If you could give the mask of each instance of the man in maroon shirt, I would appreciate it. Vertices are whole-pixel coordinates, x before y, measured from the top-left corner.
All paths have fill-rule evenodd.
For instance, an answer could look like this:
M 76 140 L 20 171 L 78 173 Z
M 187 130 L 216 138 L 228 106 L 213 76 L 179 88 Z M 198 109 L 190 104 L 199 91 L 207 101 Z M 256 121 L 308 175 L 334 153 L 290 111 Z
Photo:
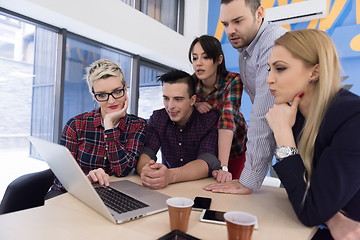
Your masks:
M 143 186 L 153 189 L 161 189 L 172 183 L 200 179 L 210 176 L 212 171 L 220 168 L 220 162 L 217 157 L 217 130 L 218 114 L 211 111 L 205 114 L 201 114 L 193 107 L 196 100 L 194 80 L 185 72 L 178 70 L 174 70 L 159 77 L 158 81 L 162 82 L 163 100 L 165 108 L 154 111 L 148 122 L 148 128 L 144 148 L 137 165 L 136 170 L 140 174 Z M 162 155 L 162 163 L 156 163 L 156 154 L 161 147 Z

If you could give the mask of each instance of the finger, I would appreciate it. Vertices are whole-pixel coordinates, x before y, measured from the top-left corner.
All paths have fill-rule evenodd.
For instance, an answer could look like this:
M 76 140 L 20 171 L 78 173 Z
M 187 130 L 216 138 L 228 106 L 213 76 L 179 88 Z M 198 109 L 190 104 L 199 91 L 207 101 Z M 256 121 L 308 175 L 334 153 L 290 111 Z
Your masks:
M 97 182 L 98 180 L 98 179 L 94 171 L 95 170 L 93 170 L 88 173 L 88 178 L 93 184 L 93 182 Z
M 228 191 L 220 188 L 216 188 L 212 190 L 211 191 L 211 192 L 218 193 L 232 193 Z
M 104 178 L 103 176 L 104 182 L 104 186 L 109 186 L 110 184 L 110 179 L 109 175 L 105 173 Z
M 153 183 L 153 179 L 150 177 L 146 176 L 142 176 L 141 178 L 142 182 L 143 185 L 148 187 L 152 185 Z
M 230 182 L 232 179 L 232 177 L 228 175 L 227 175 L 225 179 L 225 182 Z
M 228 176 L 229 175 L 226 174 L 222 175 L 221 180 L 222 183 L 226 183 L 227 181 Z
M 142 184 L 147 187 L 151 186 L 150 185 L 149 181 L 148 183 L 146 176 L 145 178 L 142 178 Z
M 216 177 L 217 182 L 222 183 L 223 183 L 223 173 L 219 171 L 217 178 Z
M 211 192 L 218 193 L 235 193 L 233 189 L 226 185 L 222 184 L 220 185 L 219 185 L 211 189 Z
M 212 108 L 211 105 L 207 104 L 209 103 L 204 103 L 201 109 L 202 110 L 202 114 L 203 113 L 209 112 Z
M 157 169 L 152 165 L 154 164 L 150 164 L 148 163 L 142 168 L 145 169 L 148 171 L 153 171 Z
M 208 184 L 210 185 L 206 185 L 201 188 L 204 190 L 210 191 L 213 187 L 211 186 L 214 184 Z
M 90 183 L 94 183 L 95 181 L 93 178 L 93 176 L 91 176 L 90 172 L 87 176 L 87 177 L 90 182 Z M 96 180 L 97 180 L 97 179 L 96 178 Z
M 128 106 L 128 101 L 129 103 L 128 98 L 128 97 L 127 95 L 124 103 L 124 109 L 127 110 Z
M 227 177 L 226 182 L 230 182 L 232 179 L 232 174 L 229 174 Z
M 164 178 L 164 177 L 166 173 L 167 168 L 163 165 L 161 167 L 157 168 L 151 168 L 151 170 L 146 173 L 146 176 L 152 179 L 160 179 Z
M 207 109 L 211 110 L 212 108 L 212 106 L 207 102 L 205 102 L 204 105 Z
M 102 175 L 99 173 L 97 173 L 98 183 L 102 186 L 106 185 L 104 184 L 105 182 Z
M 227 177 L 227 173 L 223 173 L 225 174 L 222 174 L 221 179 L 221 183 L 224 183 L 228 181 L 226 181 Z
M 158 178 L 162 176 L 162 175 L 157 169 L 156 171 L 152 170 L 153 171 L 150 171 L 146 173 L 146 177 L 150 179 L 154 179 Z
M 232 181 L 232 173 L 230 172 L 228 172 L 226 176 L 226 180 L 224 181 L 228 182 Z
M 163 168 L 163 165 L 159 163 L 155 163 L 149 166 L 150 168 L 151 169 L 156 171 L 160 169 L 162 166 Z
M 210 184 L 203 186 L 204 191 L 205 190 L 210 190 L 211 192 L 212 189 L 219 188 L 220 187 L 221 189 L 222 185 L 221 183 L 212 183 L 214 184 Z
M 211 191 L 214 192 L 219 193 L 234 194 L 238 194 L 240 193 L 237 189 L 232 186 L 225 186 L 221 188 L 216 188 Z
M 291 108 L 297 109 L 299 104 L 301 100 L 304 95 L 304 93 L 301 93 L 297 95 L 294 99 L 292 103 Z
M 205 113 L 205 109 L 200 105 L 197 110 L 201 113 L 203 113 L 201 114 Z
M 208 191 L 211 191 L 215 188 L 210 186 L 209 186 L 205 186 L 201 189 Z
M 99 168 L 97 169 L 92 171 L 95 175 L 100 185 L 104 186 L 108 186 L 109 184 L 109 175 L 103 170 L 105 169 Z
M 103 186 L 105 185 L 105 178 L 104 180 L 105 173 L 103 173 L 100 171 L 96 171 L 95 173 L 98 180 L 98 183 Z
M 161 187 L 162 181 L 161 183 L 160 179 L 146 178 L 145 177 L 142 181 L 142 184 L 147 187 L 154 190 L 160 189 Z

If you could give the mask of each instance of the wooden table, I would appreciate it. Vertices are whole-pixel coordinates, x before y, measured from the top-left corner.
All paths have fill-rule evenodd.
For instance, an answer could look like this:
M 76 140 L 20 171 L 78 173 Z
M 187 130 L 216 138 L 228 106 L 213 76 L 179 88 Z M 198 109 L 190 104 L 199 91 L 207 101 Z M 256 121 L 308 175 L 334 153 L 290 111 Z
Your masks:
M 0 239 L 34 239 L 38 240 L 45 239 L 70 239 L 100 239 L 105 240 L 128 239 L 156 239 L 169 232 L 169 219 L 167 211 L 122 224 L 115 225 L 69 194 L 64 194 L 60 196 L 46 201 L 45 206 L 7 214 L 0 216 Z M 310 239 L 317 228 L 307 228 L 299 222 L 291 206 L 284 189 L 264 186 L 259 190 L 249 195 L 239 195 L 214 193 L 202 190 L 202 186 L 215 181 L 211 178 L 194 181 L 174 184 L 158 191 L 171 196 L 181 196 L 193 199 L 197 196 L 212 197 L 211 209 L 223 211 L 244 211 L 256 215 L 259 222 L 259 229 L 254 231 L 253 240 L 262 239 L 267 240 Z M 192 211 L 187 233 L 201 239 L 227 239 L 227 233 L 226 226 L 208 223 L 199 222 L 200 211 Z M 124 178 L 140 184 L 139 176 L 134 175 Z M 122 180 L 113 177 L 112 180 Z

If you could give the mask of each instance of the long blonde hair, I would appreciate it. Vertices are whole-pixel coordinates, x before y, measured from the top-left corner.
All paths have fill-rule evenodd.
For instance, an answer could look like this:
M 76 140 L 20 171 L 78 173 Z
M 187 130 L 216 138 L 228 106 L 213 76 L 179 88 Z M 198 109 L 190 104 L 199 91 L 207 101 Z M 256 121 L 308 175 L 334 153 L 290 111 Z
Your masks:
M 319 79 L 311 84 L 315 84 L 315 90 L 311 105 L 309 109 L 309 113 L 306 119 L 305 125 L 300 136 L 298 147 L 306 170 L 305 179 L 309 188 L 312 171 L 315 141 L 322 121 L 325 113 L 334 97 L 340 89 L 341 76 L 340 75 L 341 68 L 336 48 L 330 37 L 323 31 L 312 29 L 303 29 L 305 30 L 290 31 L 275 41 L 275 45 L 279 45 L 285 47 L 292 55 L 294 57 L 303 61 L 308 66 L 312 66 L 319 65 Z

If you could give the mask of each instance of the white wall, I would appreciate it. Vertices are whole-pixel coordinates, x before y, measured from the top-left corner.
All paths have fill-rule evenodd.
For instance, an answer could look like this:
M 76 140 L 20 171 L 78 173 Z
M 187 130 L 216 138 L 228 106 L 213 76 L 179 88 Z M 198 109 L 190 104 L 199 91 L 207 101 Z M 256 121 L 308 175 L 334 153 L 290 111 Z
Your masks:
M 194 37 L 207 33 L 207 20 L 208 0 L 185 0 L 185 15 L 184 36 L 179 34 L 153 19 L 125 4 L 118 0 L 11 0 L 0 0 L 0 6 L 7 9 L 60 28 L 65 28 L 70 31 L 95 40 L 172 67 L 185 70 L 191 72 L 191 66 L 188 62 L 187 57 L 188 48 Z
M 184 31 L 184 36 L 188 37 L 192 40 L 196 37 L 201 36 L 199 35 L 207 34 L 208 18 L 208 0 L 185 0 L 185 7 L 184 26 L 185 24 Z

